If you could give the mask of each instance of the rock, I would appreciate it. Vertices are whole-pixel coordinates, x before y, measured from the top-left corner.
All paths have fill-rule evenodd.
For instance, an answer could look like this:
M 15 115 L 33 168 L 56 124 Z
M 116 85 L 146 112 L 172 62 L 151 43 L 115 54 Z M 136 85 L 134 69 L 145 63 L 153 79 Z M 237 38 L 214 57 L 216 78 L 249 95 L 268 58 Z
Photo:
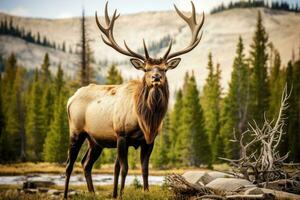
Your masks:
M 80 193 L 76 191 L 72 191 L 68 193 L 68 196 L 74 196 L 79 194 Z
M 41 193 L 46 193 L 50 190 L 47 188 L 38 188 L 38 191 Z
M 247 190 L 243 193 L 246 195 L 255 195 L 264 194 L 264 193 L 260 188 L 256 187 L 250 187 L 249 189 L 245 189 Z
M 234 176 L 230 174 L 225 173 L 217 171 L 211 171 L 207 173 L 209 174 L 209 176 L 213 178 L 213 180 L 217 178 L 234 178 Z
M 45 187 L 43 188 L 55 185 L 55 183 L 51 181 L 26 181 L 24 182 L 23 183 L 23 189 L 33 189 L 41 187 Z
M 200 183 L 199 182 L 202 176 L 205 176 L 203 175 L 207 172 L 201 171 L 189 171 L 185 172 L 182 176 L 186 179 L 185 180 L 188 182 L 192 184 L 199 184 L 203 185 Z
M 243 188 L 249 187 L 253 187 L 256 185 L 254 185 L 250 182 L 249 181 L 244 179 L 230 178 L 217 178 L 206 185 L 207 187 L 218 190 L 230 192 L 234 192 L 239 190 Z
M 24 189 L 24 191 L 23 189 L 24 193 L 29 194 L 37 194 L 38 192 L 38 190 L 36 189 Z
M 225 173 L 216 171 L 187 171 L 182 175 L 189 183 L 196 184 L 205 185 L 217 178 L 232 178 L 234 177 L 230 174 Z
M 200 179 L 201 182 L 205 185 L 206 185 L 210 182 L 214 180 L 214 178 L 209 175 L 209 174 L 205 172 L 201 178 Z

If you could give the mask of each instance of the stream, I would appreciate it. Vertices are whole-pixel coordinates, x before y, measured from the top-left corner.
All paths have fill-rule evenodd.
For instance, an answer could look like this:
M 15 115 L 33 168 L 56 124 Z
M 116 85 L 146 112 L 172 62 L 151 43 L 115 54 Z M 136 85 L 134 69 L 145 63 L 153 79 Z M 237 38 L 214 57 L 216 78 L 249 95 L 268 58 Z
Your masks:
M 0 176 L 0 185 L 19 185 L 23 184 L 24 181 L 50 181 L 60 186 L 64 185 L 65 177 L 64 175 L 54 174 L 34 174 L 30 175 L 26 175 L 8 176 Z M 113 183 L 113 174 L 96 174 L 92 175 L 94 185 L 112 185 Z M 71 176 L 70 183 L 72 185 L 84 185 L 86 184 L 85 177 L 79 174 L 75 174 Z M 164 181 L 164 176 L 149 176 L 149 184 L 152 185 L 161 185 Z M 127 175 L 126 179 L 126 183 L 127 185 L 132 183 L 135 178 L 137 178 L 141 184 L 143 183 L 141 175 Z M 119 183 L 120 181 L 120 176 L 119 178 Z

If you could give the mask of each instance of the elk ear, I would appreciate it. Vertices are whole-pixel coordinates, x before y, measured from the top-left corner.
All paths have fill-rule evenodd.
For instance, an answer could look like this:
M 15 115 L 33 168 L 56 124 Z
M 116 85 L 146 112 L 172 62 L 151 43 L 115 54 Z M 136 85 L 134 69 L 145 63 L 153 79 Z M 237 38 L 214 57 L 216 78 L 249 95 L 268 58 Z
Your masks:
M 144 64 L 144 62 L 138 59 L 136 59 L 132 58 L 131 60 L 130 58 L 130 61 L 132 64 L 136 69 L 145 71 Z
M 173 69 L 177 67 L 181 60 L 181 58 L 177 58 L 173 59 L 167 62 L 167 69 L 170 70 L 168 69 Z

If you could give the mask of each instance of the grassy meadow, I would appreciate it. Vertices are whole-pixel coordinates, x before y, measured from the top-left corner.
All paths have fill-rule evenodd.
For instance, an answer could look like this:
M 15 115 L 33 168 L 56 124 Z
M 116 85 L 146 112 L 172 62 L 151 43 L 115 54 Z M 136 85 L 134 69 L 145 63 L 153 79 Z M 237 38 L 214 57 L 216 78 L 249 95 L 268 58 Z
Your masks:
M 145 192 L 140 188 L 136 188 L 132 186 L 127 186 L 124 191 L 123 200 L 154 200 L 169 199 L 173 199 L 172 193 L 168 189 L 164 187 L 158 186 L 150 186 L 150 192 Z M 0 199 L 7 200 L 7 199 L 12 200 L 40 200 L 57 199 L 61 199 L 61 196 L 53 197 L 46 194 L 26 194 L 18 192 L 18 186 L 0 186 Z M 95 188 L 96 194 L 89 194 L 87 191 L 86 186 L 71 186 L 70 190 L 83 191 L 79 193 L 81 194 L 70 196 L 69 200 L 70 199 L 75 200 L 101 200 L 112 199 L 112 194 L 113 186 L 96 186 Z M 55 189 L 64 189 L 61 187 L 55 187 Z

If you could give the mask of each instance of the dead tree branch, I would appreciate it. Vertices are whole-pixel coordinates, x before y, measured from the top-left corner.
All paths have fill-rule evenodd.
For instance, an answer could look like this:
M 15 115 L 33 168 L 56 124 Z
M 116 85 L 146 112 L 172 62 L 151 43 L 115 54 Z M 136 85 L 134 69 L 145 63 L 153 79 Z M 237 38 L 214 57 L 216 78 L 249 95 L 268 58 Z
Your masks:
M 278 151 L 278 147 L 284 134 L 285 116 L 285 112 L 289 106 L 288 107 L 288 102 L 291 92 L 287 92 L 287 86 L 285 86 L 282 94 L 279 112 L 276 120 L 269 121 L 264 115 L 264 123 L 260 127 L 255 120 L 251 123 L 249 123 L 249 129 L 241 134 L 241 136 L 238 140 L 234 132 L 234 139 L 233 141 L 239 144 L 241 151 L 241 155 L 240 159 L 235 160 L 224 158 L 219 158 L 226 161 L 232 166 L 233 172 L 237 177 L 244 178 L 255 183 L 259 184 L 263 183 L 266 188 L 271 180 L 272 183 L 277 180 L 290 178 L 284 168 L 284 160 L 286 160 L 289 154 L 281 156 Z M 293 189 L 299 183 L 294 179 L 290 184 Z

